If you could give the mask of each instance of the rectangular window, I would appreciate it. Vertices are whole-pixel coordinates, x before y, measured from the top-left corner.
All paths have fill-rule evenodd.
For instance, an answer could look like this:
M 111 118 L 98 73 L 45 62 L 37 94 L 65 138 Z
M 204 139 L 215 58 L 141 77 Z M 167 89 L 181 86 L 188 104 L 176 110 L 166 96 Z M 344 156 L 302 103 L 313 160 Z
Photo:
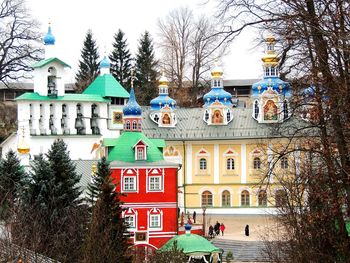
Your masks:
M 127 191 L 136 191 L 136 177 L 132 176 L 134 177 L 124 177 L 124 182 L 123 186 L 125 187 L 123 187 L 124 189 L 122 190 Z
M 128 228 L 135 228 L 135 217 L 133 216 L 126 216 L 125 219 L 125 223 L 127 224 Z
M 161 177 L 159 176 L 149 176 L 149 191 L 160 191 L 162 190 Z
M 144 160 L 145 159 L 144 156 L 144 149 L 142 148 L 137 148 L 137 160 Z
M 161 226 L 160 223 L 160 215 L 150 215 L 150 228 L 159 228 Z

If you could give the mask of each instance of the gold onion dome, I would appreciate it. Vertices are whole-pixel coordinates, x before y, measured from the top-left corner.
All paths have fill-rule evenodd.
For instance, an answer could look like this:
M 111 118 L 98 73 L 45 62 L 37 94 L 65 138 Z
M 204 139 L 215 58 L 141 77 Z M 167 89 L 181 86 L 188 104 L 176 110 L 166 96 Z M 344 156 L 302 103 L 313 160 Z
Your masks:
M 211 72 L 212 77 L 221 77 L 223 75 L 223 71 L 221 67 L 220 67 L 216 64 L 214 68 Z
M 19 140 L 17 147 L 17 151 L 21 154 L 26 154 L 30 152 L 30 148 L 28 143 L 26 141 L 23 135 Z
M 169 82 L 167 78 L 165 77 L 164 72 L 159 80 L 159 85 L 162 86 L 167 86 Z
M 266 42 L 268 43 L 272 43 L 276 42 L 276 41 L 275 37 L 271 34 L 267 35 L 267 37 L 265 39 Z
M 274 49 L 274 45 L 276 41 L 275 37 L 271 34 L 269 34 L 265 39 L 266 44 L 268 48 L 267 49 L 265 54 L 262 58 L 262 60 L 264 63 L 265 64 L 273 65 L 273 66 L 277 65 L 280 59 L 276 53 Z

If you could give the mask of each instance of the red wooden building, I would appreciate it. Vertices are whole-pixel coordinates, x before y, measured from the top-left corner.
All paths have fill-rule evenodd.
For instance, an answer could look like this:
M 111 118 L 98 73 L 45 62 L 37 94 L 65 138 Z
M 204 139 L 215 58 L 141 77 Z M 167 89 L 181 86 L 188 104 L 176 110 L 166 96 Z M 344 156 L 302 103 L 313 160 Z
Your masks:
M 143 246 L 155 249 L 159 248 L 171 238 L 177 234 L 177 172 L 179 168 L 179 164 L 165 161 L 163 157 L 163 150 L 166 141 L 158 139 L 149 139 L 142 133 L 141 110 L 135 99 L 134 91 L 131 89 L 129 101 L 123 110 L 124 131 L 117 139 L 105 139 L 105 145 L 108 146 L 108 158 L 112 172 L 112 177 L 117 185 L 117 190 L 126 195 L 121 198 L 124 203 L 125 211 L 123 215 L 129 226 L 128 230 L 131 232 L 131 240 L 135 246 Z

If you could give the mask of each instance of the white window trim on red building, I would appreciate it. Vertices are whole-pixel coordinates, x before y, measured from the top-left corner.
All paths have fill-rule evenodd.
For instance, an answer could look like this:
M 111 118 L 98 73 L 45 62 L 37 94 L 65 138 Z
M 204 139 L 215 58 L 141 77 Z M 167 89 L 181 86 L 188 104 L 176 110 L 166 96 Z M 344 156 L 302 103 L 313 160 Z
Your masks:
M 134 221 L 134 225 L 133 227 L 129 227 L 126 229 L 130 232 L 133 232 L 137 230 L 138 224 L 137 225 L 138 221 L 137 222 L 138 218 L 138 212 L 131 208 L 126 209 L 128 210 L 123 211 L 122 215 L 123 217 L 124 218 L 129 217 L 133 217 Z
M 147 169 L 146 172 L 147 176 L 146 177 L 146 192 L 164 192 L 164 172 L 165 172 L 163 168 L 154 168 L 150 169 Z M 150 188 L 151 182 L 150 182 L 152 177 L 153 178 L 155 177 L 159 177 L 160 183 L 160 189 L 158 190 L 153 190 Z
M 163 211 L 157 208 L 153 208 L 147 212 L 148 218 L 148 229 L 150 232 L 155 231 L 159 231 L 163 230 Z M 155 216 L 159 217 L 159 227 L 151 227 L 151 216 Z
M 121 180 L 121 192 L 124 193 L 138 193 L 139 191 L 139 170 L 137 169 L 129 168 L 125 168 L 127 169 L 122 169 Z M 125 187 L 125 179 L 128 178 L 134 178 L 135 180 L 135 190 L 126 190 Z

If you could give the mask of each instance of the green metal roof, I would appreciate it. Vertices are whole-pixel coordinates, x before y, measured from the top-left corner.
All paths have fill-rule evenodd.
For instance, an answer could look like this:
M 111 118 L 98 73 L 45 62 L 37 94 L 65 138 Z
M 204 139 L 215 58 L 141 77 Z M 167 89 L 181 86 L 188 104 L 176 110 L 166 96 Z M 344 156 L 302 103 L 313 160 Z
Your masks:
M 108 102 L 111 100 L 103 98 L 99 95 L 89 94 L 66 94 L 63 96 L 54 97 L 46 96 L 42 96 L 37 93 L 31 93 L 27 92 L 16 98 L 15 100 L 27 100 L 48 101 L 81 101 L 102 102 Z
M 50 58 L 43 60 L 39 61 L 32 65 L 33 68 L 39 68 L 44 66 L 48 64 L 53 62 L 57 62 L 61 64 L 65 67 L 67 67 L 71 68 L 70 65 L 69 65 L 61 60 L 55 57 L 51 58 Z
M 173 248 L 174 244 L 175 240 L 176 241 L 176 245 L 178 249 L 183 250 L 183 251 L 186 255 L 193 254 L 200 254 L 207 255 L 212 253 L 213 252 L 218 252 L 222 253 L 224 251 L 221 249 L 216 247 L 210 242 L 206 239 L 196 234 L 183 234 L 174 237 L 171 239 L 160 248 L 160 251 L 169 251 Z
M 163 139 L 149 139 L 159 148 L 165 148 L 166 146 L 165 140 Z
M 110 74 L 104 74 L 103 76 L 99 76 L 87 87 L 83 93 L 84 94 L 93 94 L 100 95 L 103 97 L 114 97 L 125 98 L 129 98 L 129 94 L 117 80 Z
M 141 140 L 148 145 L 147 150 L 147 162 L 152 162 L 159 161 L 163 160 L 163 156 L 162 152 L 158 149 L 158 145 L 154 144 L 154 142 L 146 137 L 142 132 L 123 132 L 117 139 L 114 146 L 109 153 L 108 158 L 109 161 L 115 161 L 131 162 L 135 162 L 135 155 L 133 147 L 137 142 Z M 110 142 L 112 141 L 107 141 Z
M 115 146 L 117 144 L 118 138 L 104 138 L 103 141 L 103 145 L 106 146 Z

